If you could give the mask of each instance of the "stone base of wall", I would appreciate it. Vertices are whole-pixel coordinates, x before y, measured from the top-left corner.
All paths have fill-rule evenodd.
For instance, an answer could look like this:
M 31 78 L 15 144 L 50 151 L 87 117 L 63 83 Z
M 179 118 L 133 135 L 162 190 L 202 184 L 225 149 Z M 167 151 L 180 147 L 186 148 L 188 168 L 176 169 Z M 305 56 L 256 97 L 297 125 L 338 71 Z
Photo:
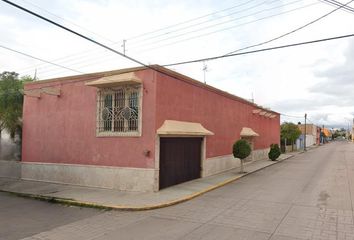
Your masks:
M 87 165 L 63 164 L 36 163 L 22 162 L 22 167 L 20 162 L 12 161 L 0 161 L 0 177 L 14 177 L 31 180 L 67 184 L 114 189 L 125 191 L 150 192 L 158 190 L 157 184 L 158 182 L 158 170 L 153 169 L 137 168 L 111 167 Z M 206 159 L 203 163 L 202 177 L 205 177 L 223 172 L 240 166 L 240 161 L 231 155 L 227 155 Z M 252 151 L 252 161 L 256 161 L 262 159 L 266 159 L 269 149 L 262 149 Z
M 270 150 L 270 148 L 265 148 L 267 149 L 261 149 L 252 151 L 252 157 L 253 161 L 255 161 L 263 159 L 268 159 L 268 154 Z
M 20 178 L 21 176 L 21 162 L 13 160 L 8 160 L 10 161 L 4 160 L 0 160 L 0 177 L 13 178 Z
M 88 165 L 58 164 L 38 163 L 34 163 L 22 162 L 22 179 L 29 180 L 41 181 L 77 185 L 84 186 L 105 188 L 122 190 L 127 191 L 150 192 L 154 191 L 156 173 L 154 169 L 133 168 L 115 167 L 107 167 Z
M 220 173 L 240 166 L 240 160 L 233 157 L 233 155 L 225 155 L 223 156 L 215 157 L 206 159 L 203 163 L 202 177 L 205 177 Z M 269 148 L 266 149 L 254 150 L 253 149 L 252 154 L 247 162 L 247 163 L 263 159 L 268 159 L 268 156 Z
M 223 156 L 216 157 L 210 158 L 208 158 L 203 162 L 202 177 L 206 177 L 209 176 L 226 171 L 240 166 L 240 160 L 234 158 L 233 155 L 225 155 Z

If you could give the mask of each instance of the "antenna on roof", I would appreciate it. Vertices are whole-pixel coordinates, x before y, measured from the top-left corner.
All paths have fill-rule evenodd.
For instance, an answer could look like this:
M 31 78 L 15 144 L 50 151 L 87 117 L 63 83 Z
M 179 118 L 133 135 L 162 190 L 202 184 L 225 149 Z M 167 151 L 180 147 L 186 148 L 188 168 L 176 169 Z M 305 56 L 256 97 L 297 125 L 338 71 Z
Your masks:
M 124 39 L 122 45 L 121 46 L 123 49 L 123 53 L 125 56 L 126 50 L 126 41 L 128 41 Z
M 36 81 L 37 79 L 37 68 L 36 68 L 34 73 L 33 80 Z
M 204 73 L 204 82 L 206 85 L 206 72 L 208 71 L 208 67 L 205 61 L 203 61 L 203 69 L 202 69 Z

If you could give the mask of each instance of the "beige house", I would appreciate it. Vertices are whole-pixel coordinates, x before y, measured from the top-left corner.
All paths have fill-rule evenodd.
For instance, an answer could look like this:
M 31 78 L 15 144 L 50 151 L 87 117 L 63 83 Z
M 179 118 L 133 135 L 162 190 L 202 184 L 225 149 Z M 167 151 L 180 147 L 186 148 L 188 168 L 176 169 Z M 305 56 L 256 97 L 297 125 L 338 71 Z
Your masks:
M 303 148 L 304 142 L 303 144 L 304 139 L 304 135 L 306 134 L 306 147 L 307 147 L 321 143 L 320 142 L 320 128 L 317 126 L 313 124 L 306 124 L 306 128 L 305 128 L 305 124 L 299 124 L 298 126 L 302 134 L 298 140 L 296 145 L 297 145 L 298 150 L 300 148 Z M 305 129 L 306 129 L 306 133 L 305 134 Z

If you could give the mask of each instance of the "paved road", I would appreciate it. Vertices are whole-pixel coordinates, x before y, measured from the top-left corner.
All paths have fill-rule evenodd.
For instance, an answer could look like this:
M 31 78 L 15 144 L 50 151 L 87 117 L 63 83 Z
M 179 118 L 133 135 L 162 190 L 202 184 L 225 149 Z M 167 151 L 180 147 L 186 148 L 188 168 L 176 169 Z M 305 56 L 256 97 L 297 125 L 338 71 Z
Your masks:
M 0 239 L 19 239 L 27 235 L 27 240 L 62 239 L 78 240 L 85 239 L 93 240 L 114 239 L 234 239 L 244 239 L 261 240 L 265 239 L 280 240 L 307 239 L 341 239 L 345 240 L 354 239 L 353 202 L 354 194 L 354 144 L 339 142 L 322 146 L 253 174 L 233 183 L 208 193 L 191 201 L 163 209 L 141 212 L 126 212 L 112 211 L 106 212 L 90 209 L 83 209 L 50 204 L 31 200 L 0 195 Z
M 101 212 L 94 209 L 82 209 L 75 207 L 59 205 L 46 202 L 18 197 L 5 193 L 0 193 L 0 240 L 7 240 L 20 239 L 27 236 L 31 236 L 37 233 L 50 230 L 56 227 L 74 222 L 103 213 Z

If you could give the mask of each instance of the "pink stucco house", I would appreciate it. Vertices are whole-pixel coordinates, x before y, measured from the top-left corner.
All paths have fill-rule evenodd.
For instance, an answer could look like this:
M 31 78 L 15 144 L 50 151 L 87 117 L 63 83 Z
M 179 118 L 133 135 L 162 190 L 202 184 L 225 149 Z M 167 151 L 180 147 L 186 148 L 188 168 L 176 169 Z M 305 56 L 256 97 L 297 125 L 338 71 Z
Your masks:
M 183 75 L 160 66 L 154 65 L 155 70 L 144 67 L 140 67 L 39 81 L 26 84 L 24 105 L 23 120 L 22 179 L 28 179 L 109 188 L 131 191 L 154 191 L 186 181 L 219 173 L 237 167 L 239 162 L 232 157 L 232 145 L 237 139 L 244 138 L 251 142 L 254 149 L 249 161 L 266 158 L 270 144 L 279 142 L 280 119 L 278 113 L 261 107 L 246 100 L 202 83 Z

